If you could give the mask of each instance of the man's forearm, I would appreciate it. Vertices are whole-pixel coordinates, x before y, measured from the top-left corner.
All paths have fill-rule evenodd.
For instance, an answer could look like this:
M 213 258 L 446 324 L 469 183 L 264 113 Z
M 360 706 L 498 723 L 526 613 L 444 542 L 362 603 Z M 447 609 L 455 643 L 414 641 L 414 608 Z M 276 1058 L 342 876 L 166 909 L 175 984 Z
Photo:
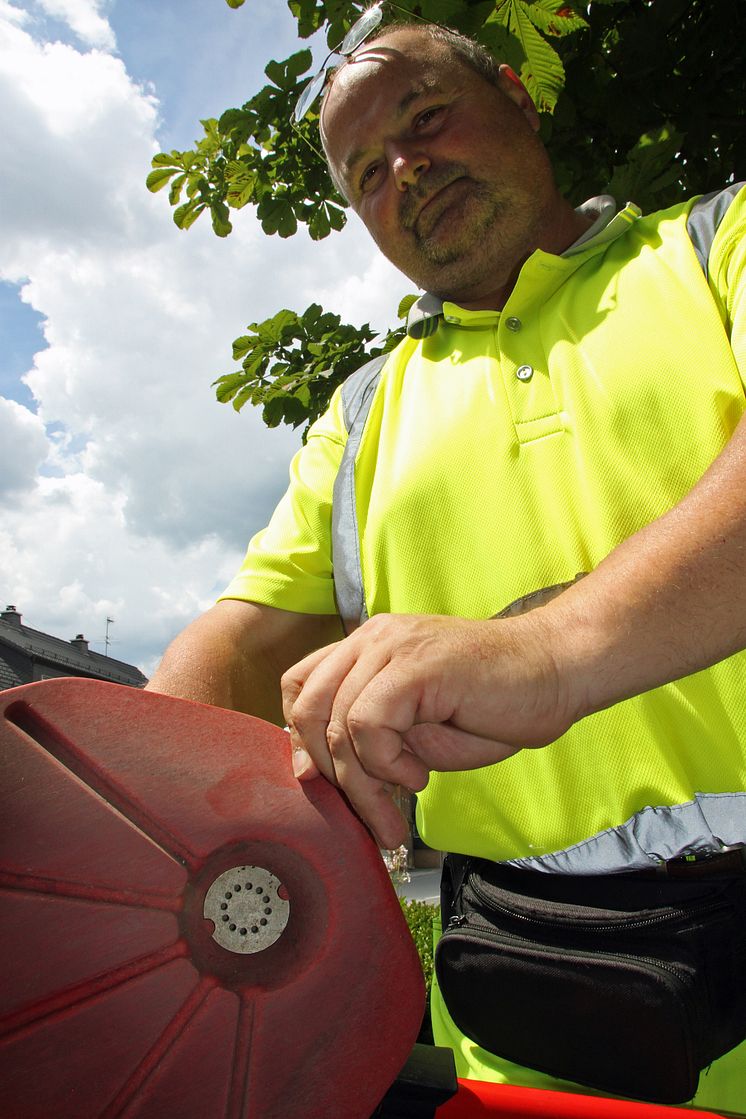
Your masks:
M 148 685 L 147 689 L 252 714 L 283 726 L 279 684 L 282 673 L 293 663 L 314 648 L 334 640 L 341 635 L 338 618 L 297 614 L 244 602 L 229 600 L 219 603 L 193 622 L 173 641 Z

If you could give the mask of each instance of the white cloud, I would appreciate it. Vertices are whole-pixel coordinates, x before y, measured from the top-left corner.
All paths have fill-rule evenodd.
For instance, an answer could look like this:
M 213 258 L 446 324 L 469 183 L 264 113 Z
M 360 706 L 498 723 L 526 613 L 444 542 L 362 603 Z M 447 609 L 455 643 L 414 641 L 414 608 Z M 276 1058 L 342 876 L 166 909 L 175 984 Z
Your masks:
M 116 46 L 115 36 L 107 20 L 101 14 L 102 5 L 100 0 L 37 0 L 38 4 L 46 14 L 66 23 L 83 44 L 112 51 Z
M 0 20 L 4 20 L 9 24 L 14 24 L 23 25 L 29 21 L 30 17 L 28 12 L 14 6 L 6 0 L 0 0 Z
M 3 601 L 16 603 L 27 624 L 67 639 L 82 631 L 97 651 L 102 651 L 106 616 L 115 618 L 111 655 L 140 665 L 146 673 L 152 671 L 159 651 L 184 624 L 207 607 L 228 579 L 239 556 L 215 537 L 202 539 L 175 552 L 162 541 L 137 537 L 127 531 L 124 497 L 81 473 L 61 479 L 42 478 L 25 502 L 22 516 L 4 518 L 0 530 L 0 571 L 4 573 L 2 587 Z
M 16 282 L 28 273 L 28 262 L 44 250 L 64 254 L 77 247 L 89 246 L 95 251 L 115 242 L 122 244 L 132 235 L 137 218 L 149 217 L 139 197 L 148 163 L 157 146 L 154 135 L 158 115 L 154 99 L 132 83 L 121 60 L 98 52 L 81 53 L 62 43 L 39 44 L 26 31 L 0 21 L 0 102 L 4 107 L 4 125 L 0 148 L 4 172 L 0 184 L 0 236 L 3 246 L 0 258 L 0 275 Z
M 49 446 L 44 426 L 38 416 L 14 401 L 0 397 L 0 500 L 6 505 L 14 502 L 33 488 L 40 468 L 47 456 Z
M 229 343 L 250 321 L 260 320 L 285 305 L 298 309 L 318 300 L 353 321 L 385 326 L 392 318 L 396 295 L 410 289 L 387 265 L 372 264 L 376 252 L 358 228 L 314 246 L 303 232 L 290 242 L 265 237 L 249 211 L 238 215 L 235 233 L 225 241 L 215 238 L 205 218 L 185 234 L 174 227 L 165 197 L 148 193 L 143 185 L 157 141 L 158 107 L 152 95 L 131 79 L 121 58 L 38 41 L 0 6 L 0 100 L 5 106 L 0 187 L 0 277 L 23 285 L 22 298 L 43 316 L 46 345 L 24 378 L 37 400 L 37 415 L 6 400 L 0 415 L 14 495 L 0 526 L 0 595 L 19 606 L 29 624 L 64 637 L 83 631 L 94 642 L 102 635 L 107 613 L 116 619 L 114 654 L 151 669 L 157 654 L 187 621 L 212 601 L 235 569 L 250 535 L 264 523 L 286 483 L 287 463 L 300 437 L 286 429 L 268 431 L 248 405 L 240 415 L 215 402 L 211 379 L 233 368 Z M 100 4 L 64 4 L 68 21 L 100 12 Z

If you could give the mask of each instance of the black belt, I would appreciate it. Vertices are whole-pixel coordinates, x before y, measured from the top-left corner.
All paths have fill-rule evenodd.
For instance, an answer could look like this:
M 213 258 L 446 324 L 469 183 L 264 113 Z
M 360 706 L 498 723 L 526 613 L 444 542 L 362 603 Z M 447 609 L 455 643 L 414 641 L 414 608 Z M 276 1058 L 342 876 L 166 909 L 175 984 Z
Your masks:
M 660 863 L 659 866 L 629 873 L 638 877 L 651 878 L 658 878 L 662 877 L 687 879 L 694 878 L 707 878 L 721 876 L 737 876 L 746 874 L 746 847 L 737 847 L 715 855 L 690 858 L 684 856 Z

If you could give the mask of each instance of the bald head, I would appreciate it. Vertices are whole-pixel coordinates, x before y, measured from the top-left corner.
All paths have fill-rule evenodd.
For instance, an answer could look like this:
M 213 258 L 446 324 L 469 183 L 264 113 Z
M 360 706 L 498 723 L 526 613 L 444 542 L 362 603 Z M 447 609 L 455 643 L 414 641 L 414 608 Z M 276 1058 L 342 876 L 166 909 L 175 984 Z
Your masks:
M 398 21 L 389 25 L 374 38 L 366 42 L 331 72 L 323 97 L 319 124 L 322 143 L 334 185 L 346 199 L 345 189 L 335 172 L 334 166 L 329 162 L 324 123 L 324 109 L 334 83 L 347 67 L 374 58 L 376 52 L 394 51 L 419 53 L 421 57 L 433 59 L 439 56 L 458 66 L 466 66 L 490 85 L 499 88 L 500 65 L 488 50 L 474 40 L 452 30 L 431 23 Z

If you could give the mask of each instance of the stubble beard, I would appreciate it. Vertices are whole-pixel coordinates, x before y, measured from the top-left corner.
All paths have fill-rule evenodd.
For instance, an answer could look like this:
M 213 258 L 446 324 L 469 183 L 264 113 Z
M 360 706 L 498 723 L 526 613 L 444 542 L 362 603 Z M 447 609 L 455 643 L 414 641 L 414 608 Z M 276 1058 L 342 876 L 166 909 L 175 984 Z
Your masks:
M 536 199 L 507 196 L 500 193 L 490 184 L 472 179 L 473 188 L 461 205 L 455 219 L 462 227 L 450 238 L 437 235 L 441 221 L 455 220 L 447 213 L 435 221 L 432 229 L 425 233 L 413 226 L 410 232 L 416 247 L 416 253 L 412 253 L 413 267 L 405 273 L 420 287 L 441 298 L 465 303 L 484 296 L 485 292 L 512 286 L 523 264 L 540 242 L 543 212 Z
M 500 196 L 491 184 L 472 178 L 465 166 L 451 163 L 431 172 L 403 197 L 400 209 L 400 220 L 403 228 L 414 243 L 411 269 L 404 269 L 414 282 L 436 294 L 455 295 L 481 285 L 503 250 L 511 256 L 508 232 L 512 225 L 510 201 Z M 426 199 L 461 178 L 469 180 L 470 189 L 466 198 L 460 203 L 457 214 L 451 214 L 449 206 L 428 228 L 427 213 L 421 223 L 418 219 L 419 210 Z
M 450 237 L 443 237 L 441 222 L 451 223 L 451 215 L 445 213 L 435 224 L 431 231 L 424 233 L 415 226 L 412 231 L 418 252 L 429 264 L 441 267 L 452 264 L 462 259 L 484 240 L 485 235 L 506 212 L 506 205 L 496 197 L 486 184 L 474 183 L 473 189 L 461 207 L 461 211 L 456 220 L 461 222 L 461 230 Z

